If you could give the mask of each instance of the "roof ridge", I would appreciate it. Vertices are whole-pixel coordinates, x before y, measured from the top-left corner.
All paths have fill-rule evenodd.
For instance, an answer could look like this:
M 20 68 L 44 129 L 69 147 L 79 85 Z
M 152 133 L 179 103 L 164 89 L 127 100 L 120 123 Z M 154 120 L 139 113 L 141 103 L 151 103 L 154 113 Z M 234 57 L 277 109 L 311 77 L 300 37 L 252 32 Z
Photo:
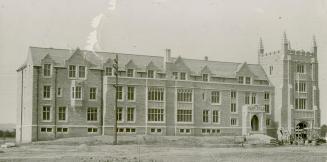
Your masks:
M 139 56 L 154 57 L 158 57 L 163 58 L 163 56 L 148 55 L 144 54 L 137 54 L 127 53 L 117 52 L 101 51 L 93 51 L 89 50 L 81 49 L 79 50 L 83 52 L 87 52 L 94 53 L 92 52 L 99 53 L 115 54 L 130 55 Z M 46 47 L 42 47 L 30 46 L 30 48 L 48 49 L 55 50 L 71 50 L 71 49 L 64 48 L 60 48 Z M 77 49 L 72 49 L 72 50 L 76 50 Z

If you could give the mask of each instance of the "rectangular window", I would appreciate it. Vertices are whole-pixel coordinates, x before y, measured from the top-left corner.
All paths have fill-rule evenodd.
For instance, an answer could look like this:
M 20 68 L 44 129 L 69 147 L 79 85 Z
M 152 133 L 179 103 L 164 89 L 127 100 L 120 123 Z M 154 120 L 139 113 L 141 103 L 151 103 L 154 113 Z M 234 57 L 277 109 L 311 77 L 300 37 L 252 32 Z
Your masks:
M 42 132 L 46 132 L 46 128 L 44 127 L 43 127 L 39 130 Z
M 270 124 L 270 119 L 266 119 L 266 126 L 269 126 Z
M 184 110 L 181 109 L 177 110 L 177 122 L 192 122 L 192 110 Z
M 264 106 L 265 110 L 266 113 L 270 113 L 270 111 L 269 104 L 265 104 Z
M 127 110 L 127 121 L 129 122 L 133 122 L 134 120 L 134 110 L 136 110 L 132 107 L 128 107 Z
M 42 120 L 46 121 L 50 121 L 50 110 L 51 110 L 50 106 L 43 106 L 42 119 Z
M 178 78 L 178 72 L 173 72 L 172 75 L 173 73 L 173 77 L 176 81 Z
M 122 107 L 117 107 L 117 116 L 116 117 L 117 121 L 122 121 L 123 113 L 122 115 L 123 111 Z
M 87 110 L 87 121 L 97 121 L 97 115 L 98 117 L 97 112 L 97 108 L 91 107 L 90 106 Z
M 269 100 L 270 99 L 270 95 L 269 92 L 265 92 L 264 95 L 264 100 Z
M 256 104 L 256 93 L 252 93 L 252 104 Z
M 237 119 L 235 118 L 231 118 L 230 123 L 231 121 L 230 125 L 231 123 L 231 126 L 236 126 L 237 124 Z
M 46 128 L 46 132 L 52 132 L 52 128 Z
M 209 110 L 203 110 L 203 121 L 204 123 L 208 123 L 209 121 Z
M 67 133 L 68 132 L 68 128 L 66 128 L 58 127 L 57 130 L 57 132 L 63 133 Z
M 306 83 L 302 81 L 298 82 L 296 82 L 295 87 L 296 91 L 299 92 L 306 92 Z
M 250 104 L 250 94 L 251 93 L 247 92 L 245 94 L 245 104 L 248 104 L 246 105 Z
M 92 100 L 96 100 L 96 96 L 97 88 L 90 88 L 89 95 L 89 99 Z
M 135 99 L 135 87 L 128 87 L 127 91 L 128 89 L 127 94 L 127 99 L 130 101 L 134 101 Z
M 126 128 L 126 133 L 135 133 L 135 128 Z
M 296 98 L 295 101 L 295 109 L 302 109 L 302 110 L 306 109 L 306 99 L 304 98 Z
M 58 112 L 58 120 L 61 121 L 65 121 L 66 119 L 66 107 L 59 107 Z
M 297 71 L 295 72 L 300 73 L 305 73 L 305 65 L 303 64 L 297 64 Z
M 105 70 L 105 75 L 108 76 L 112 76 L 112 68 L 110 67 L 106 67 Z
M 180 80 L 186 80 L 186 73 L 185 72 L 181 72 L 180 75 Z
M 233 113 L 237 112 L 236 109 L 236 103 L 231 103 L 231 112 Z
M 192 102 L 192 89 L 178 89 L 177 92 L 177 101 L 186 102 Z
M 236 94 L 237 96 L 236 92 L 237 91 L 231 91 L 231 99 L 236 99 Z
M 117 89 L 117 99 L 119 100 L 123 100 L 123 87 L 122 86 L 118 86 Z
M 76 76 L 76 66 L 74 65 L 69 65 L 69 77 L 71 78 L 75 78 Z
M 72 99 L 81 99 L 82 97 L 82 87 L 78 86 L 74 87 L 72 87 Z
M 50 99 L 51 95 L 51 86 L 46 85 L 46 86 L 43 87 L 43 98 L 46 99 Z
M 154 78 L 154 71 L 152 70 L 148 70 L 148 71 L 147 75 L 148 73 L 148 78 Z
M 51 64 L 44 64 L 43 69 L 43 75 L 47 77 L 51 76 Z
M 269 74 L 272 75 L 273 71 L 273 66 L 269 66 Z
M 213 117 L 213 123 L 219 123 L 220 121 L 220 112 L 217 110 L 213 110 L 212 114 L 213 113 L 212 115 Z
M 148 100 L 153 101 L 163 101 L 164 99 L 164 88 L 156 87 L 152 87 L 148 88 Z
M 243 76 L 239 76 L 238 81 L 238 83 L 243 84 L 244 82 L 244 77 Z
M 98 132 L 98 129 L 96 128 L 87 128 L 89 134 L 90 133 L 94 133 Z
M 218 104 L 220 103 L 220 92 L 218 91 L 212 91 L 211 94 L 211 103 Z
M 246 77 L 246 84 L 251 84 L 251 77 Z
M 86 74 L 86 67 L 84 66 L 79 66 L 79 78 L 85 78 Z
M 57 97 L 62 97 L 62 88 L 57 88 Z
M 127 72 L 127 77 L 134 77 L 134 69 L 128 69 Z
M 148 111 L 148 121 L 164 121 L 164 109 L 154 108 L 149 108 Z
M 203 81 L 208 81 L 209 80 L 208 75 L 209 74 L 203 74 L 202 77 Z

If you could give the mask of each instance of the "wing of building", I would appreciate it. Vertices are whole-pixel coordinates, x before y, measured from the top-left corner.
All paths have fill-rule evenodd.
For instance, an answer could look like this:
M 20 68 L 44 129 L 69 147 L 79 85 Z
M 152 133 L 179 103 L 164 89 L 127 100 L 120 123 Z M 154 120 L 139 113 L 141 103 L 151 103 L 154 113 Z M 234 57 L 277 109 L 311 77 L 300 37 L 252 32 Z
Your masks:
M 316 52 L 309 53 L 294 51 L 288 48 L 283 51 L 265 54 L 261 43 L 258 55 L 260 64 L 254 64 L 212 61 L 206 57 L 202 60 L 189 59 L 181 57 L 172 57 L 169 49 L 162 52 L 163 57 L 117 53 L 119 64 L 119 76 L 117 117 L 119 134 L 140 134 L 177 136 L 181 135 L 190 136 L 200 136 L 243 135 L 259 133 L 275 136 L 278 128 L 284 128 L 290 131 L 300 124 L 306 128 L 315 128 L 319 126 L 319 96 Z M 27 60 L 17 71 L 18 77 L 17 142 L 27 142 L 67 137 L 102 135 L 113 135 L 115 98 L 115 79 L 113 65 L 116 53 L 104 52 L 94 52 L 77 49 L 76 50 L 30 47 Z

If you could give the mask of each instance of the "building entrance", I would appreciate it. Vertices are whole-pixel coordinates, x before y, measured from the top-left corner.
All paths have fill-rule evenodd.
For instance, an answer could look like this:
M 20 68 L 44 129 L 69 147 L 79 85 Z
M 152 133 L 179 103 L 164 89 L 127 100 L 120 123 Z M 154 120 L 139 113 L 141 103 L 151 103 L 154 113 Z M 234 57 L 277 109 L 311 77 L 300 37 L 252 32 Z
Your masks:
M 251 120 L 251 125 L 252 131 L 258 131 L 259 129 L 259 120 L 257 116 L 255 115 L 254 115 Z

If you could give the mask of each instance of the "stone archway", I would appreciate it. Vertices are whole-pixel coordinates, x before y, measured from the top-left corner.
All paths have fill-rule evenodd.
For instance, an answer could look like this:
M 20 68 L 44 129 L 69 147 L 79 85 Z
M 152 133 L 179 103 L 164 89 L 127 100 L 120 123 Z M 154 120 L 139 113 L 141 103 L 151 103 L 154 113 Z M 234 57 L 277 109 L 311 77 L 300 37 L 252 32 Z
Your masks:
M 308 123 L 306 121 L 302 121 L 296 125 L 296 137 L 301 137 L 303 139 L 307 139 L 307 130 L 306 130 L 308 127 Z
M 258 131 L 259 129 L 259 120 L 257 116 L 255 115 L 254 115 L 251 120 L 251 130 L 254 131 Z

